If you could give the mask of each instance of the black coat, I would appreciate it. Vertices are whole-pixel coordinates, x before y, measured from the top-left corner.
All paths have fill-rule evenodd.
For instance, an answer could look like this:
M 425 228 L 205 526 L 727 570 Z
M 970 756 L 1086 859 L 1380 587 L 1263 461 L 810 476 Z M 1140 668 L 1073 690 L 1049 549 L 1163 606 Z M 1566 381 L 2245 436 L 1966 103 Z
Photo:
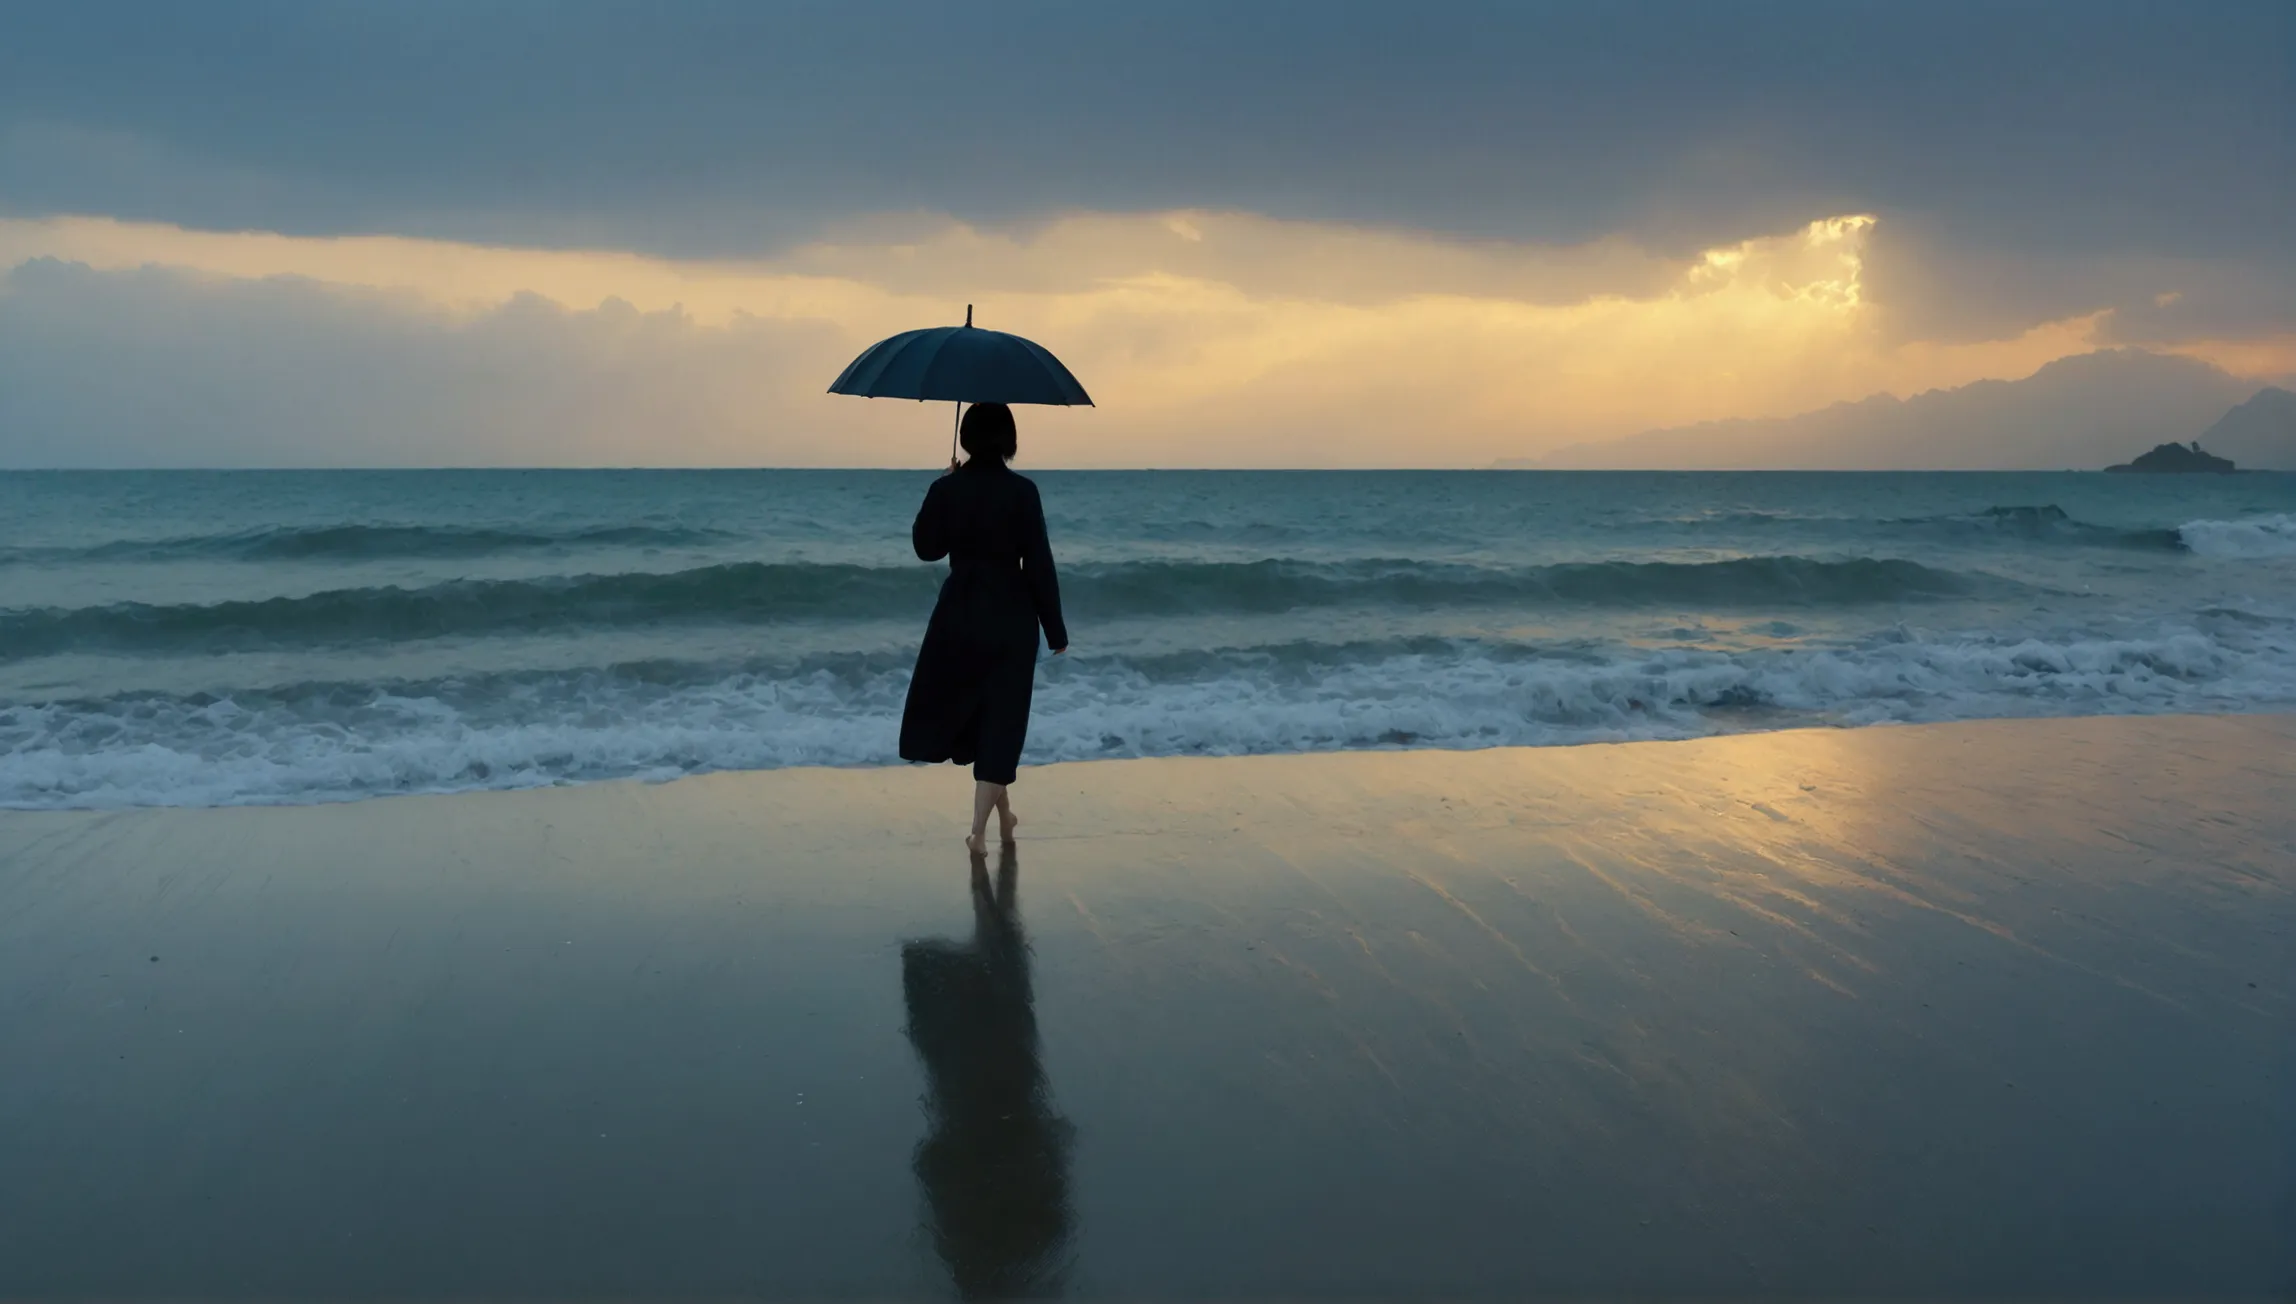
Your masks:
M 1037 486 L 993 457 L 974 458 L 932 484 L 913 526 L 913 543 L 920 560 L 950 559 L 951 568 L 929 622 L 907 698 L 900 738 L 900 755 L 909 761 L 972 763 L 977 780 L 1012 783 L 1027 729 L 1040 624 L 1049 647 L 1060 651 L 1069 643 Z

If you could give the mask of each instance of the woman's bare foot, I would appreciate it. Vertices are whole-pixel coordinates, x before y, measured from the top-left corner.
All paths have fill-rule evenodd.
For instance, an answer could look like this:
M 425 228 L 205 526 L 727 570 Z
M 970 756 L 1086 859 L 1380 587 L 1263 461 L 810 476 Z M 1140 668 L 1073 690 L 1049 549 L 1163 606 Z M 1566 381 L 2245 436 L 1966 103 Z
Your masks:
M 1009 809 L 1000 809 L 1000 835 L 1002 843 L 1009 846 L 1016 842 L 1015 831 L 1021 822 Z
M 1012 819 L 1005 785 L 976 780 L 973 807 L 972 831 L 966 839 L 966 847 L 975 854 L 985 854 L 988 817 L 992 811 L 997 812 L 1004 823 L 1004 837 L 1008 843 L 1011 839 Z

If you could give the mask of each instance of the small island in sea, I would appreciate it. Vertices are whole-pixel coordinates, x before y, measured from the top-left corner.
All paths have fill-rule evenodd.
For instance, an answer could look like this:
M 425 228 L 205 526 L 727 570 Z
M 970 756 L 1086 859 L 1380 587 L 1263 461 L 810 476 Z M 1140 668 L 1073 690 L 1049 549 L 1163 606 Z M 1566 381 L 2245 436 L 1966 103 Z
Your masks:
M 2108 473 L 2232 473 L 2239 469 L 2232 460 L 2206 453 L 2196 441 L 2189 445 L 2175 442 L 2163 443 L 2130 462 L 2105 467 Z

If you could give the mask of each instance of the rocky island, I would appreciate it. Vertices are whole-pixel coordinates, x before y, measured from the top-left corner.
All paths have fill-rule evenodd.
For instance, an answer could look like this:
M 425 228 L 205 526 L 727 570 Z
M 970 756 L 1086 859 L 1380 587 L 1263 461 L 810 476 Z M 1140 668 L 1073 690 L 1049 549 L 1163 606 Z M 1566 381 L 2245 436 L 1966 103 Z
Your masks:
M 2189 445 L 2173 442 L 2161 444 L 2130 462 L 2106 467 L 2107 473 L 2232 473 L 2238 469 L 2233 461 L 2204 452 L 2197 441 Z

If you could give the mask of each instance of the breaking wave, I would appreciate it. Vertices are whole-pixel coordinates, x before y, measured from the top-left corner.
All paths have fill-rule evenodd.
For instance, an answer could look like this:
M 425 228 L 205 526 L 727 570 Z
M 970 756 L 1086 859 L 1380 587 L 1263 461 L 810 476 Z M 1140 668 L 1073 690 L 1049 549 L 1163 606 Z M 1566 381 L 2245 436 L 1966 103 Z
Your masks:
M 1154 755 L 1223 755 L 1388 747 L 1469 748 L 1685 737 L 1802 724 L 1858 724 L 1996 716 L 2296 708 L 2296 624 L 2230 613 L 2132 638 L 1924 637 L 1901 629 L 1851 648 L 1741 651 L 1544 648 L 1463 638 L 1279 644 L 1149 656 L 1077 656 L 1048 664 L 1036 692 L 1028 755 L 1030 763 Z M 906 654 L 859 654 L 728 666 L 661 661 L 582 670 L 504 672 L 424 681 L 316 682 L 256 691 L 175 695 L 148 692 L 0 706 L 0 808 L 54 808 L 316 802 L 391 794 L 530 787 L 615 778 L 661 779 L 711 770 L 891 764 L 910 667 Z
M 2278 514 L 2228 521 L 2202 520 L 2186 523 L 2177 532 L 2183 545 L 2196 554 L 2211 558 L 2250 559 L 2296 557 L 2296 515 Z
M 2054 504 L 1994 506 L 1977 513 L 1924 518 L 1914 523 L 1948 529 L 1963 529 L 1995 537 L 2010 537 L 2039 542 L 2056 542 L 2087 546 L 2172 551 L 2185 546 L 2174 529 L 2112 527 L 2081 521 Z
M 212 650 L 273 645 L 328 646 L 464 635 L 659 625 L 680 622 L 758 623 L 810 619 L 923 618 L 944 572 L 921 565 L 890 567 L 791 562 L 722 564 L 666 573 L 631 573 L 522 580 L 460 580 L 419 588 L 359 588 L 247 601 L 179 605 L 138 603 L 0 611 L 0 660 L 79 650 L 144 651 Z M 1064 604 L 1085 618 L 1194 613 L 1271 613 L 1302 608 L 1372 605 L 1412 608 L 1557 604 L 1628 607 L 1672 604 L 1723 609 L 1887 603 L 2011 587 L 2004 579 L 1954 573 L 1895 559 L 1820 560 L 1776 555 L 1697 563 L 1607 562 L 1508 568 L 1412 561 L 1218 563 L 1165 561 L 1079 565 L 1062 572 Z

